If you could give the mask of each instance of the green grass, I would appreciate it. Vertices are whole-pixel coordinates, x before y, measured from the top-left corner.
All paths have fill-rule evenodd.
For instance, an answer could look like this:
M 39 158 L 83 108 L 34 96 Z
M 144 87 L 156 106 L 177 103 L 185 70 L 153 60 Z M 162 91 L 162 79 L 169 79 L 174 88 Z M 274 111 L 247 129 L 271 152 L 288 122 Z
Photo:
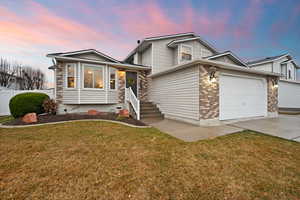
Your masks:
M 14 119 L 12 116 L 0 116 L 0 124 L 3 123 L 10 121 Z
M 300 199 L 300 193 L 300 147 L 299 143 L 248 131 L 192 143 L 187 143 L 171 137 L 152 128 L 142 129 L 133 128 L 117 124 L 104 122 L 73 122 L 68 123 L 35 127 L 8 129 L 0 129 L 0 199 L 162 199 Z

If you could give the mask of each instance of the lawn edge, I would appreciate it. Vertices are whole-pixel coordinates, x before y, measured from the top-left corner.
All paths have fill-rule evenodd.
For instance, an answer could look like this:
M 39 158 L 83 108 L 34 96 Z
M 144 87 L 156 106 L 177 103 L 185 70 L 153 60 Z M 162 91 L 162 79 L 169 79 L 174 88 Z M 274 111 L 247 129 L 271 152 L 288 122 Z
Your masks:
M 0 128 L 20 128 L 33 127 L 47 125 L 59 124 L 66 123 L 74 122 L 87 121 L 99 121 L 115 123 L 127 126 L 134 128 L 152 128 L 152 126 L 141 126 L 133 125 L 128 123 L 117 121 L 112 120 L 96 119 L 81 119 L 79 120 L 70 120 L 66 121 L 52 122 L 40 124 L 36 124 L 22 125 L 4 125 L 0 123 Z

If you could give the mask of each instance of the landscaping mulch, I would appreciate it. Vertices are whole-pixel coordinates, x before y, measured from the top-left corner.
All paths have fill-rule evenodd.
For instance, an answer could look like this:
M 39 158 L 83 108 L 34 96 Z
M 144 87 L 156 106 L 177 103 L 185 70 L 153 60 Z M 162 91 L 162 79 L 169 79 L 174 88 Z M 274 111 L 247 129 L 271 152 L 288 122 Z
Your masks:
M 123 122 L 134 125 L 139 126 L 147 126 L 147 125 L 140 121 L 129 117 L 119 117 L 119 115 L 114 113 L 102 113 L 97 115 L 79 114 L 72 114 L 52 115 L 38 115 L 38 122 L 34 123 L 27 123 L 23 122 L 21 118 L 16 119 L 3 123 L 5 125 L 24 125 L 41 124 L 54 122 L 69 121 L 73 120 L 92 119 L 100 119 L 116 121 Z

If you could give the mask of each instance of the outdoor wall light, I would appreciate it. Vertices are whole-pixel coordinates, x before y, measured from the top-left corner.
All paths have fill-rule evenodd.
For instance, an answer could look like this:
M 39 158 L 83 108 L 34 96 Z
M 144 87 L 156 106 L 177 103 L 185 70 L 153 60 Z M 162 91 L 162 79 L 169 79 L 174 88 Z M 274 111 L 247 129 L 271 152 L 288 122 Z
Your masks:
M 215 74 L 216 72 L 216 68 L 214 67 L 210 67 L 208 71 L 209 75 L 209 82 L 212 83 L 216 82 L 217 81 L 216 78 Z
M 215 71 L 211 71 L 213 72 L 210 72 L 209 79 L 210 82 L 212 83 L 216 82 Z
M 278 84 L 277 80 L 273 79 L 272 78 L 272 82 L 273 88 L 278 88 Z

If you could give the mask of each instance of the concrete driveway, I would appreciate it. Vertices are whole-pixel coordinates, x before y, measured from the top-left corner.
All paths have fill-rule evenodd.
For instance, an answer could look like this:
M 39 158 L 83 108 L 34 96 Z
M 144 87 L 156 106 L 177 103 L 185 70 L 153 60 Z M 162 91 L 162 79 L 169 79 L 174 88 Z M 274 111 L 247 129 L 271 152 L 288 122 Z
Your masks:
M 222 126 L 208 127 L 201 127 L 173 120 L 165 119 L 161 120 L 155 119 L 144 119 L 143 122 L 152 126 L 158 129 L 163 132 L 167 133 L 172 136 L 187 142 L 192 142 L 197 141 L 203 139 L 215 138 L 215 137 L 233 133 L 242 131 L 245 129 L 232 126 L 228 126 L 226 125 Z
M 264 133 L 283 138 L 300 142 L 300 115 L 279 115 L 279 117 L 277 118 L 262 119 L 246 121 L 234 123 L 233 126 L 234 126 L 245 129 L 253 130 L 255 131 Z

